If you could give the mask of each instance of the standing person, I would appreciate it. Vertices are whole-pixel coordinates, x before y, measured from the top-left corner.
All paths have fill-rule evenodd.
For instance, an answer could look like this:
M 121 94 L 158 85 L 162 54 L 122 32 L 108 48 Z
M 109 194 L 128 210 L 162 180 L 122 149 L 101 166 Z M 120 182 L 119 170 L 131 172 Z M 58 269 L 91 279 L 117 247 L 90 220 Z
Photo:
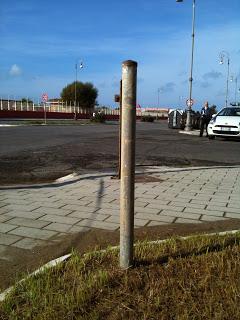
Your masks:
M 200 137 L 204 136 L 203 135 L 204 130 L 204 126 L 206 126 L 206 136 L 208 136 L 207 127 L 211 119 L 211 110 L 210 110 L 208 102 L 206 102 L 205 101 L 204 106 L 201 110 L 200 127 Z

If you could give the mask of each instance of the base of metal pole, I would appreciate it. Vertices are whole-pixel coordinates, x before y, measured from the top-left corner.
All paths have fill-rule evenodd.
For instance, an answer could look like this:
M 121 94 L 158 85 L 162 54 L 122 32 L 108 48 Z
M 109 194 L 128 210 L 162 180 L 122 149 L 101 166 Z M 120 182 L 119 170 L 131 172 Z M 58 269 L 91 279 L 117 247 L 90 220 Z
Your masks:
M 192 131 L 191 120 L 191 111 L 189 108 L 187 111 L 187 116 L 185 129 L 183 130 L 188 131 Z

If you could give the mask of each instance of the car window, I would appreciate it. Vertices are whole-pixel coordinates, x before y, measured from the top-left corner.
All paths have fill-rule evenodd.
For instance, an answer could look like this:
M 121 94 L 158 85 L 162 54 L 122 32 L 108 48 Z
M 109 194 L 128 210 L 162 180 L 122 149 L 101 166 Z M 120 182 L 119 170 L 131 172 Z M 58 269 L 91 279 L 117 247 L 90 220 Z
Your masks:
M 219 116 L 240 116 L 240 108 L 225 108 L 219 112 L 218 115 Z

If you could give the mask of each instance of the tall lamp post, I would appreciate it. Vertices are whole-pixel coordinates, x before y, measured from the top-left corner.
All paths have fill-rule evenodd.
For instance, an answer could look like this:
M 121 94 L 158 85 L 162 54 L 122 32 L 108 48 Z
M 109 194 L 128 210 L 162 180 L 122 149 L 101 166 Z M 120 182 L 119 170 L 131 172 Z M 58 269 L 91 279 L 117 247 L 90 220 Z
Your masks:
M 75 64 L 75 78 L 76 76 L 75 81 L 75 92 L 74 107 L 74 118 L 76 121 L 76 114 L 77 98 L 77 81 L 78 69 L 78 65 L 81 70 L 83 67 L 83 61 L 82 63 L 81 61 L 79 65 L 79 61 L 78 59 Z
M 159 109 L 159 104 L 160 98 L 159 97 L 161 90 L 159 87 L 157 91 L 158 95 L 158 104 L 157 105 Z
M 189 85 L 189 102 L 187 110 L 187 117 L 186 122 L 185 131 L 191 131 L 192 127 L 191 126 L 191 114 L 192 98 L 192 94 L 193 70 L 194 53 L 195 35 L 195 12 L 196 0 L 193 0 L 192 9 L 193 13 L 192 18 L 192 37 L 191 56 L 190 70 Z M 183 2 L 183 0 L 176 0 L 177 3 Z
M 223 65 L 226 58 L 227 60 L 227 73 L 226 88 L 226 92 L 225 104 L 226 108 L 228 105 L 228 101 L 229 87 L 229 73 L 230 61 L 230 57 L 228 52 L 226 51 L 222 51 L 219 56 L 220 58 L 220 64 Z
M 231 75 L 230 81 L 233 82 L 234 80 L 235 83 L 235 107 L 237 104 L 237 98 L 238 84 L 238 78 L 236 75 L 235 80 L 233 75 L 232 77 Z

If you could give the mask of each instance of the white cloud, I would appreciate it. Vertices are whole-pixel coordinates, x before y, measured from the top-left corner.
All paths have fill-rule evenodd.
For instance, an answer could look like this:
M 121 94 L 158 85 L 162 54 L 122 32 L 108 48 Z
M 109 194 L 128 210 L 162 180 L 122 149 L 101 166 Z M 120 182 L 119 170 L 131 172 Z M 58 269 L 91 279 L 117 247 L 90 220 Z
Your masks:
M 22 71 L 20 67 L 18 65 L 14 64 L 13 64 L 10 69 L 9 74 L 12 76 L 17 76 L 21 75 Z

